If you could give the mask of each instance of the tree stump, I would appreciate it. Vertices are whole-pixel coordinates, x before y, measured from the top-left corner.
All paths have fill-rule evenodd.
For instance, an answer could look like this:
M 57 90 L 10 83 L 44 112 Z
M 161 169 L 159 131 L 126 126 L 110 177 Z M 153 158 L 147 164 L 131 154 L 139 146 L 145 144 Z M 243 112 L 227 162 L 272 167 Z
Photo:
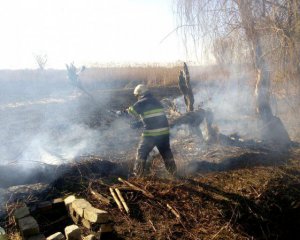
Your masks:
M 191 112 L 194 111 L 194 97 L 190 83 L 190 76 L 188 68 L 186 63 L 184 63 L 184 70 L 180 70 L 180 72 L 178 80 L 178 84 L 179 88 L 182 93 L 183 94 L 187 112 Z

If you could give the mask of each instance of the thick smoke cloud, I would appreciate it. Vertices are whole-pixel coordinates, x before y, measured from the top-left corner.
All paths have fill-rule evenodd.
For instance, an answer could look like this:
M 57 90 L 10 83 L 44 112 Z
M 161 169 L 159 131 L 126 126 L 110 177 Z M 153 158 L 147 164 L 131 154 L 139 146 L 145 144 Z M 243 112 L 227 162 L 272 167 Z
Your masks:
M 95 103 L 86 95 L 65 82 L 52 84 L 49 80 L 35 88 L 34 82 L 30 89 L 14 88 L 10 86 L 6 88 L 6 92 L 2 90 L 3 98 L 0 102 L 0 152 L 1 156 L 0 167 L 0 202 L 5 203 L 9 194 L 8 186 L 34 183 L 39 181 L 47 182 L 52 180 L 53 165 L 58 165 L 80 160 L 85 156 L 97 155 L 104 158 L 113 151 L 121 154 L 133 148 L 132 144 L 136 144 L 138 133 L 132 130 L 127 119 L 112 115 L 107 109 L 112 97 L 109 92 L 105 94 L 95 91 Z M 3 209 L 0 204 L 0 214 Z
M 47 94 L 44 88 L 50 87 L 44 81 L 44 85 L 32 90 L 29 94 L 23 93 L 28 97 L 6 99 L 5 102 L 0 103 L 1 114 L 0 123 L 2 127 L 0 130 L 0 138 L 1 144 L 0 148 L 1 160 L 0 165 L 5 166 L 15 166 L 22 171 L 20 178 L 29 176 L 36 169 L 40 169 L 43 164 L 57 165 L 75 160 L 77 157 L 91 155 L 104 155 L 109 152 L 114 151 L 126 151 L 132 143 L 129 138 L 134 138 L 138 135 L 130 127 L 126 119 L 120 118 L 110 118 L 107 106 L 111 100 L 111 96 L 108 94 L 103 95 L 99 92 L 95 97 L 96 101 L 94 102 L 81 92 L 74 88 L 68 84 L 59 84 Z M 0 176 L 1 180 L 6 177 Z M 7 92 L 8 96 L 12 92 Z

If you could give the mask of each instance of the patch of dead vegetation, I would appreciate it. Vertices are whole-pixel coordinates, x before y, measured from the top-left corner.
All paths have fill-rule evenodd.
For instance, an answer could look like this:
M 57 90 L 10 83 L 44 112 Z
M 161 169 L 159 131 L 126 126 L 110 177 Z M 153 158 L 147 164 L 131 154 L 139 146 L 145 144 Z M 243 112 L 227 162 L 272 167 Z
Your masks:
M 50 192 L 46 195 L 39 197 L 50 198 L 59 195 L 64 195 L 72 193 L 85 197 L 95 207 L 109 211 L 113 217 L 117 239 L 246 239 L 295 239 L 299 237 L 298 229 L 300 216 L 300 170 L 299 149 L 294 149 L 289 160 L 285 165 L 263 166 L 218 172 L 212 172 L 187 178 L 177 179 L 160 178 L 154 175 L 139 179 L 131 178 L 129 181 L 155 196 L 151 199 L 140 192 L 126 187 L 117 180 L 117 176 L 113 177 L 89 178 L 76 175 L 74 171 L 54 183 Z M 119 187 L 130 209 L 130 216 L 120 212 L 110 196 L 109 187 Z M 101 203 L 89 192 L 89 185 L 95 191 L 110 199 L 111 203 L 107 205 Z M 179 218 L 168 208 L 167 203 L 179 214 Z M 15 229 L 11 223 L 9 230 L 11 234 L 15 234 Z

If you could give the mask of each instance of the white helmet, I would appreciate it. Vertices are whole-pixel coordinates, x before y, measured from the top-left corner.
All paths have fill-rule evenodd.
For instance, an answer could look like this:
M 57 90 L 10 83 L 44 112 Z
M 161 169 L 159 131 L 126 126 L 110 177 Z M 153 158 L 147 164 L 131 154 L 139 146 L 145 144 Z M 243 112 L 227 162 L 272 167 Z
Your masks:
M 134 95 L 137 96 L 142 96 L 146 94 L 149 90 L 148 89 L 145 85 L 141 84 L 139 84 L 139 86 L 138 84 L 134 90 Z

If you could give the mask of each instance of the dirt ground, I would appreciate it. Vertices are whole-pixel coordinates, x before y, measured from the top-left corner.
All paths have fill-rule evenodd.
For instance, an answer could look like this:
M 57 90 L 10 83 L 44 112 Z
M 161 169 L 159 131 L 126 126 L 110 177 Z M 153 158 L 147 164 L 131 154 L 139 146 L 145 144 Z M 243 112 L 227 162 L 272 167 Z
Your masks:
M 2 167 L 0 196 L 6 204 L 2 207 L 6 212 L 0 223 L 6 229 L 12 239 L 18 239 L 17 229 L 10 215 L 17 204 L 25 202 L 30 206 L 42 201 L 73 194 L 87 198 L 95 206 L 109 211 L 115 223 L 115 233 L 108 239 L 298 239 L 300 222 L 300 149 L 295 142 L 289 150 L 283 151 L 268 148 L 261 142 L 251 139 L 238 140 L 234 142 L 239 144 L 225 144 L 217 143 L 212 145 L 204 144 L 184 127 L 172 131 L 171 146 L 182 178 L 172 179 L 165 170 L 160 156 L 154 156 L 148 176 L 140 179 L 128 178 L 130 182 L 152 194 L 155 198 L 150 198 L 139 192 L 128 189 L 121 190 L 130 209 L 130 215 L 120 212 L 109 193 L 110 186 L 123 188 L 123 184 L 118 181 L 118 176 L 126 179 L 131 171 L 139 138 L 140 131 L 125 131 L 122 124 L 113 125 L 115 130 L 112 134 L 110 128 L 113 116 L 102 110 L 89 109 L 88 101 L 82 101 L 79 112 L 76 103 L 76 116 L 70 117 L 77 121 L 79 117 L 89 128 L 83 128 L 84 132 L 89 132 L 87 137 L 94 138 L 94 132 L 89 129 L 98 129 L 105 136 L 99 140 L 93 149 L 85 153 L 78 151 L 72 162 L 65 160 L 63 165 L 53 165 L 49 162 L 40 163 L 31 170 L 27 172 L 28 179 L 23 179 L 13 186 L 14 179 L 10 181 L 3 177 L 4 167 Z M 51 129 L 56 133 L 46 137 L 48 147 L 49 139 L 56 138 L 57 144 L 64 147 L 58 148 L 47 147 L 47 160 L 63 159 L 73 155 L 63 155 L 62 151 L 70 146 L 70 142 L 74 145 L 78 144 L 78 135 L 70 139 L 62 139 L 65 135 L 80 131 L 80 127 L 66 131 L 64 126 L 58 129 L 56 123 L 39 124 L 40 128 L 27 124 L 50 116 L 57 119 L 66 108 L 61 106 L 66 102 L 49 105 L 49 98 L 46 104 L 41 103 L 19 108 L 6 106 L 7 116 L 10 129 L 17 131 L 16 126 L 26 126 L 23 130 L 26 134 L 19 138 L 13 138 L 11 134 L 5 136 L 9 141 L 2 141 L 19 147 L 21 153 L 27 138 L 45 128 Z M 131 98 L 125 98 L 129 90 L 113 95 L 109 94 L 109 100 L 113 99 L 110 110 L 123 109 L 135 100 Z M 37 216 L 42 232 L 49 236 L 64 226 L 57 227 L 52 220 Z M 109 198 L 112 202 L 107 206 L 100 203 L 90 192 L 91 188 Z M 220 129 L 225 129 L 234 122 L 221 122 Z M 36 114 L 24 114 L 25 118 L 15 116 L 22 116 L 22 112 L 31 111 L 36 108 Z M 37 160 L 44 161 L 45 153 L 39 152 Z M 13 150 L 7 159 L 12 159 L 17 152 Z M 18 164 L 9 164 L 10 168 L 17 169 Z M 158 96 L 165 96 L 164 91 L 157 91 Z M 74 104 L 69 104 L 67 109 L 75 109 Z M 173 93 L 168 96 L 179 96 L 173 88 Z M 107 113 L 104 125 L 102 116 Z M 33 145 L 32 149 L 36 149 L 37 145 Z M 6 125 L 2 120 L 2 127 Z M 3 151 L 8 148 L 1 147 Z
M 24 200 L 30 206 L 41 200 L 48 200 L 58 197 L 73 194 L 77 196 L 86 198 L 96 207 L 109 211 L 115 224 L 115 233 L 108 239 L 249 239 L 299 239 L 300 193 L 300 148 L 294 148 L 279 157 L 275 152 L 257 158 L 253 152 L 237 154 L 237 149 L 231 149 L 231 156 L 235 152 L 238 156 L 231 158 L 229 164 L 216 163 L 212 164 L 200 162 L 197 171 L 180 179 L 174 179 L 167 175 L 159 157 L 155 158 L 151 173 L 145 178 L 129 178 L 130 182 L 152 194 L 155 198 L 150 198 L 139 192 L 129 189 L 122 190 L 123 184 L 118 181 L 118 176 L 126 179 L 128 163 L 121 165 L 92 157 L 72 167 L 44 190 L 27 196 Z M 109 192 L 109 187 L 116 187 L 120 188 L 129 207 L 130 215 L 119 211 Z M 40 224 L 41 229 L 47 236 L 63 228 L 51 225 L 52 221 L 43 216 L 36 216 Z M 107 197 L 111 202 L 108 206 L 103 204 L 91 194 L 91 189 Z M 12 239 L 16 238 L 14 223 L 10 218 L 6 223 Z M 211 154 L 222 154 L 225 150 L 216 146 Z M 173 208 L 179 216 L 179 218 L 168 208 L 167 204 Z M 7 208 L 12 211 L 15 205 L 11 203 Z

